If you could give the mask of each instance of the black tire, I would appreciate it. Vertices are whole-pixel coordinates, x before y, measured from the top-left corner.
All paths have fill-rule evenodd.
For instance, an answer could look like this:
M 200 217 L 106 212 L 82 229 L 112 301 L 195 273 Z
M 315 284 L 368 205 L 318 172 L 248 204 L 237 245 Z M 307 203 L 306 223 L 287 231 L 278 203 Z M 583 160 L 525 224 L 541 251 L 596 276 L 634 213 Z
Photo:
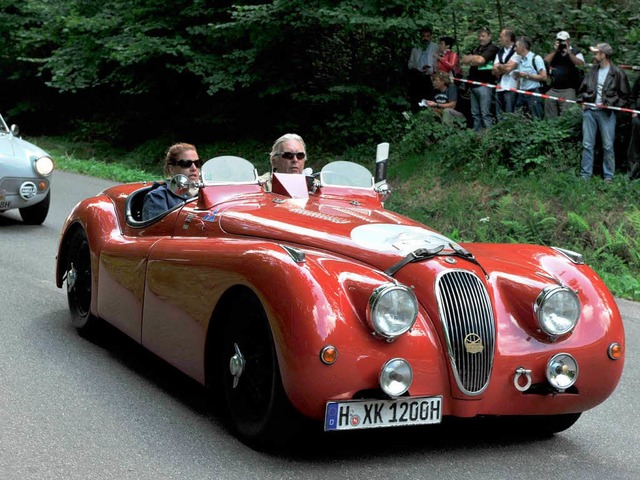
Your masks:
M 24 208 L 20 208 L 19 211 L 24 223 L 28 225 L 38 225 L 42 224 L 47 217 L 50 205 L 50 190 L 46 195 L 44 199 L 36 204 Z
M 272 333 L 267 319 L 262 307 L 254 296 L 246 295 L 236 302 L 224 322 L 223 344 L 220 367 L 226 408 L 233 428 L 240 439 L 251 447 L 262 450 L 286 446 L 300 429 L 300 415 L 291 405 L 283 388 Z M 241 374 L 236 378 L 232 373 L 230 364 L 233 358 L 238 358 L 238 351 L 244 360 L 244 367 Z M 234 378 L 238 382 L 234 388 Z
M 67 283 L 67 298 L 71 319 L 74 326 L 80 334 L 87 335 L 94 331 L 98 323 L 98 319 L 92 315 L 90 310 L 92 295 L 92 270 L 90 249 L 86 233 L 83 229 L 79 228 L 72 235 L 68 245 L 66 269 Z
M 548 437 L 566 430 L 575 424 L 580 417 L 582 413 L 570 413 L 572 414 L 548 415 L 524 416 L 520 417 L 503 417 L 503 421 L 505 421 L 508 429 L 512 433 L 516 433 L 523 436 L 544 437 Z

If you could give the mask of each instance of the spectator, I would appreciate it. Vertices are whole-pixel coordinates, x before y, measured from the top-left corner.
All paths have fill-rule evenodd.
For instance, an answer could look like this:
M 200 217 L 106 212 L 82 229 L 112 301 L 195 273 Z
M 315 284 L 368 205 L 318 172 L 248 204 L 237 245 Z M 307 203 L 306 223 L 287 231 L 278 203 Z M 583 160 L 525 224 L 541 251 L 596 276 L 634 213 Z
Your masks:
M 543 59 L 538 55 L 531 52 L 531 40 L 527 37 L 519 37 L 516 43 L 516 53 L 520 56 L 517 69 L 512 72 L 515 78 L 518 79 L 519 89 L 530 93 L 518 93 L 516 104 L 516 109 L 522 109 L 535 118 L 541 119 L 543 115 L 542 98 L 533 94 L 540 94 L 541 90 L 542 82 L 546 82 L 547 78 L 546 68 Z
M 195 146 L 187 143 L 178 143 L 170 146 L 165 155 L 164 166 L 164 173 L 167 178 L 180 174 L 186 175 L 191 182 L 198 182 L 200 177 L 200 172 L 201 162 L 198 156 Z M 177 195 L 170 190 L 166 182 L 162 184 L 154 182 L 153 188 L 145 197 L 143 203 L 142 219 L 147 220 L 155 217 L 173 208 L 177 205 L 185 203 L 192 195 L 188 193 L 181 195 Z
M 615 172 L 615 161 L 614 142 L 616 119 L 614 111 L 596 106 L 606 106 L 623 107 L 627 104 L 630 88 L 626 74 L 610 60 L 614 50 L 608 43 L 599 43 L 594 47 L 589 47 L 594 57 L 594 64 L 583 80 L 578 93 L 578 100 L 583 102 L 597 105 L 583 105 L 583 146 L 580 177 L 586 180 L 592 176 L 596 135 L 599 129 L 603 147 L 603 174 L 605 182 L 611 182 Z
M 465 119 L 464 115 L 455 109 L 457 102 L 457 89 L 446 72 L 437 72 L 434 76 L 433 80 L 434 90 L 434 95 L 433 100 L 422 99 L 421 105 L 427 106 L 433 109 L 437 114 L 441 114 L 443 123 L 452 123 L 454 118 Z
M 546 93 L 550 96 L 571 100 L 576 100 L 576 90 L 579 86 L 580 82 L 581 69 L 584 65 L 584 57 L 580 51 L 571 47 L 569 33 L 565 31 L 560 31 L 556 36 L 554 48 L 544 59 L 549 66 L 549 75 L 551 79 L 551 89 Z M 569 108 L 572 104 L 552 99 L 545 99 L 545 103 L 544 107 L 546 120 L 556 118 Z
M 470 66 L 468 78 L 472 81 L 488 84 L 494 84 L 495 80 L 492 72 L 493 62 L 498 52 L 498 47 L 491 42 L 491 33 L 490 29 L 485 27 L 478 30 L 478 45 L 468 55 L 464 55 L 461 60 L 462 64 Z M 488 86 L 471 85 L 470 91 L 471 109 L 474 131 L 479 131 L 483 128 L 489 128 L 493 122 L 491 111 L 493 91 L 492 87 Z
M 499 39 L 502 46 L 499 50 L 493 64 L 493 73 L 499 80 L 496 92 L 496 112 L 499 121 L 504 113 L 513 113 L 515 108 L 517 93 L 509 90 L 518 88 L 517 80 L 510 74 L 518 65 L 520 58 L 515 49 L 515 34 L 513 30 L 505 28 L 501 31 Z
M 411 106 L 411 111 L 416 112 L 419 108 L 418 103 L 424 98 L 431 98 L 433 89 L 431 75 L 434 71 L 434 57 L 437 47 L 432 41 L 432 31 L 430 27 L 425 27 L 420 30 L 421 46 L 412 49 L 408 63 L 409 73 L 409 99 Z
M 637 113 L 632 113 L 631 132 L 631 137 L 627 153 L 627 157 L 629 166 L 629 179 L 634 180 L 640 178 L 640 118 Z M 636 110 L 640 110 L 640 75 L 635 81 L 632 89 L 629 108 Z
M 306 158 L 306 146 L 304 140 L 298 134 L 288 133 L 275 140 L 270 155 L 271 171 L 259 177 L 260 183 L 263 184 L 266 191 L 271 191 L 272 183 L 272 174 L 275 172 L 293 174 L 302 174 L 305 166 Z
M 452 37 L 444 36 L 439 39 L 438 50 L 435 54 L 436 68 L 437 72 L 444 72 L 448 74 L 450 78 L 461 76 L 462 73 L 459 61 L 459 55 L 451 50 L 456 40 Z

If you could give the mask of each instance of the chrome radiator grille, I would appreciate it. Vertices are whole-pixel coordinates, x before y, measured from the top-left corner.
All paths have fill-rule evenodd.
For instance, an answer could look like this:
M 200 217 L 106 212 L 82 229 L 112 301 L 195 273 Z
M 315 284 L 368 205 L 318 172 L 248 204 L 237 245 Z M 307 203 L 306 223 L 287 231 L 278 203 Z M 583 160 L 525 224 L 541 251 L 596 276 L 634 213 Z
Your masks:
M 475 275 L 465 271 L 457 270 L 443 273 L 436 281 L 436 292 L 439 310 L 452 368 L 459 388 L 467 395 L 478 395 L 487 387 L 491 373 L 494 353 L 495 329 L 492 306 L 487 292 L 481 280 Z

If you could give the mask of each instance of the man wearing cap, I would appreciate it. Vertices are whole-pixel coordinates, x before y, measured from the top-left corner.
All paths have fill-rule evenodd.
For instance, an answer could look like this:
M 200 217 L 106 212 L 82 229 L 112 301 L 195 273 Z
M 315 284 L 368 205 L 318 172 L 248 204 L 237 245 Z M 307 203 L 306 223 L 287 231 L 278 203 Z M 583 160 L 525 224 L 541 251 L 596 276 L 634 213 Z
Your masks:
M 545 63 L 550 66 L 549 71 L 551 79 L 551 88 L 547 93 L 549 96 L 571 100 L 576 100 L 576 90 L 579 86 L 580 82 L 580 70 L 584 65 L 584 58 L 581 52 L 570 46 L 570 34 L 565 31 L 561 31 L 556 34 L 556 39 L 553 50 L 548 54 L 544 58 Z M 548 119 L 556 118 L 570 107 L 571 103 L 550 99 L 545 99 L 545 118 Z
M 599 129 L 603 147 L 603 174 L 605 182 L 612 182 L 615 170 L 615 161 L 614 144 L 616 120 L 615 112 L 605 107 L 624 107 L 627 103 L 629 97 L 630 87 L 626 74 L 611 61 L 612 47 L 606 43 L 600 43 L 589 48 L 594 55 L 594 65 L 587 74 L 580 87 L 577 100 L 583 102 L 583 147 L 580 177 L 588 180 L 592 175 L 594 159 L 594 149 L 596 141 L 596 135 Z

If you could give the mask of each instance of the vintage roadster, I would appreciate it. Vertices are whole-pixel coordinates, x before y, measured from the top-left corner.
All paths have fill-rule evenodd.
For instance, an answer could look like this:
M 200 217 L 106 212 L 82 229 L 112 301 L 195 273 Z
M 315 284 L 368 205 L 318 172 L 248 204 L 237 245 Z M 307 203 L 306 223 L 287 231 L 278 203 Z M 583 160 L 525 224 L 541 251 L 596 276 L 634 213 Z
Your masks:
M 140 216 L 144 196 L 153 186 L 145 183 L 118 185 L 78 203 L 65 222 L 59 243 L 56 278 L 58 288 L 65 284 L 72 320 L 80 333 L 95 333 L 97 322 L 104 320 L 224 398 L 232 425 L 240 438 L 256 447 L 273 445 L 293 434 L 302 419 L 322 422 L 326 431 L 436 424 L 446 417 L 505 416 L 526 433 L 546 435 L 565 430 L 585 411 L 603 402 L 614 391 L 623 370 L 625 342 L 621 316 L 609 290 L 577 253 L 558 248 L 519 244 L 460 244 L 418 223 L 384 208 L 383 202 L 389 193 L 385 178 L 386 154 L 379 155 L 375 177 L 362 165 L 341 161 L 329 163 L 313 176 L 274 173 L 272 191 L 265 191 L 251 162 L 234 156 L 214 157 L 203 165 L 200 184 L 189 184 L 185 177 L 171 180 L 176 193 L 197 187 L 195 198 L 146 222 Z
M 54 167 L 51 157 L 40 148 L 18 137 L 19 128 L 15 124 L 9 128 L 0 114 L 0 213 L 12 209 L 18 209 L 25 224 L 38 225 L 43 223 L 48 213 L 50 202 L 50 177 Z

